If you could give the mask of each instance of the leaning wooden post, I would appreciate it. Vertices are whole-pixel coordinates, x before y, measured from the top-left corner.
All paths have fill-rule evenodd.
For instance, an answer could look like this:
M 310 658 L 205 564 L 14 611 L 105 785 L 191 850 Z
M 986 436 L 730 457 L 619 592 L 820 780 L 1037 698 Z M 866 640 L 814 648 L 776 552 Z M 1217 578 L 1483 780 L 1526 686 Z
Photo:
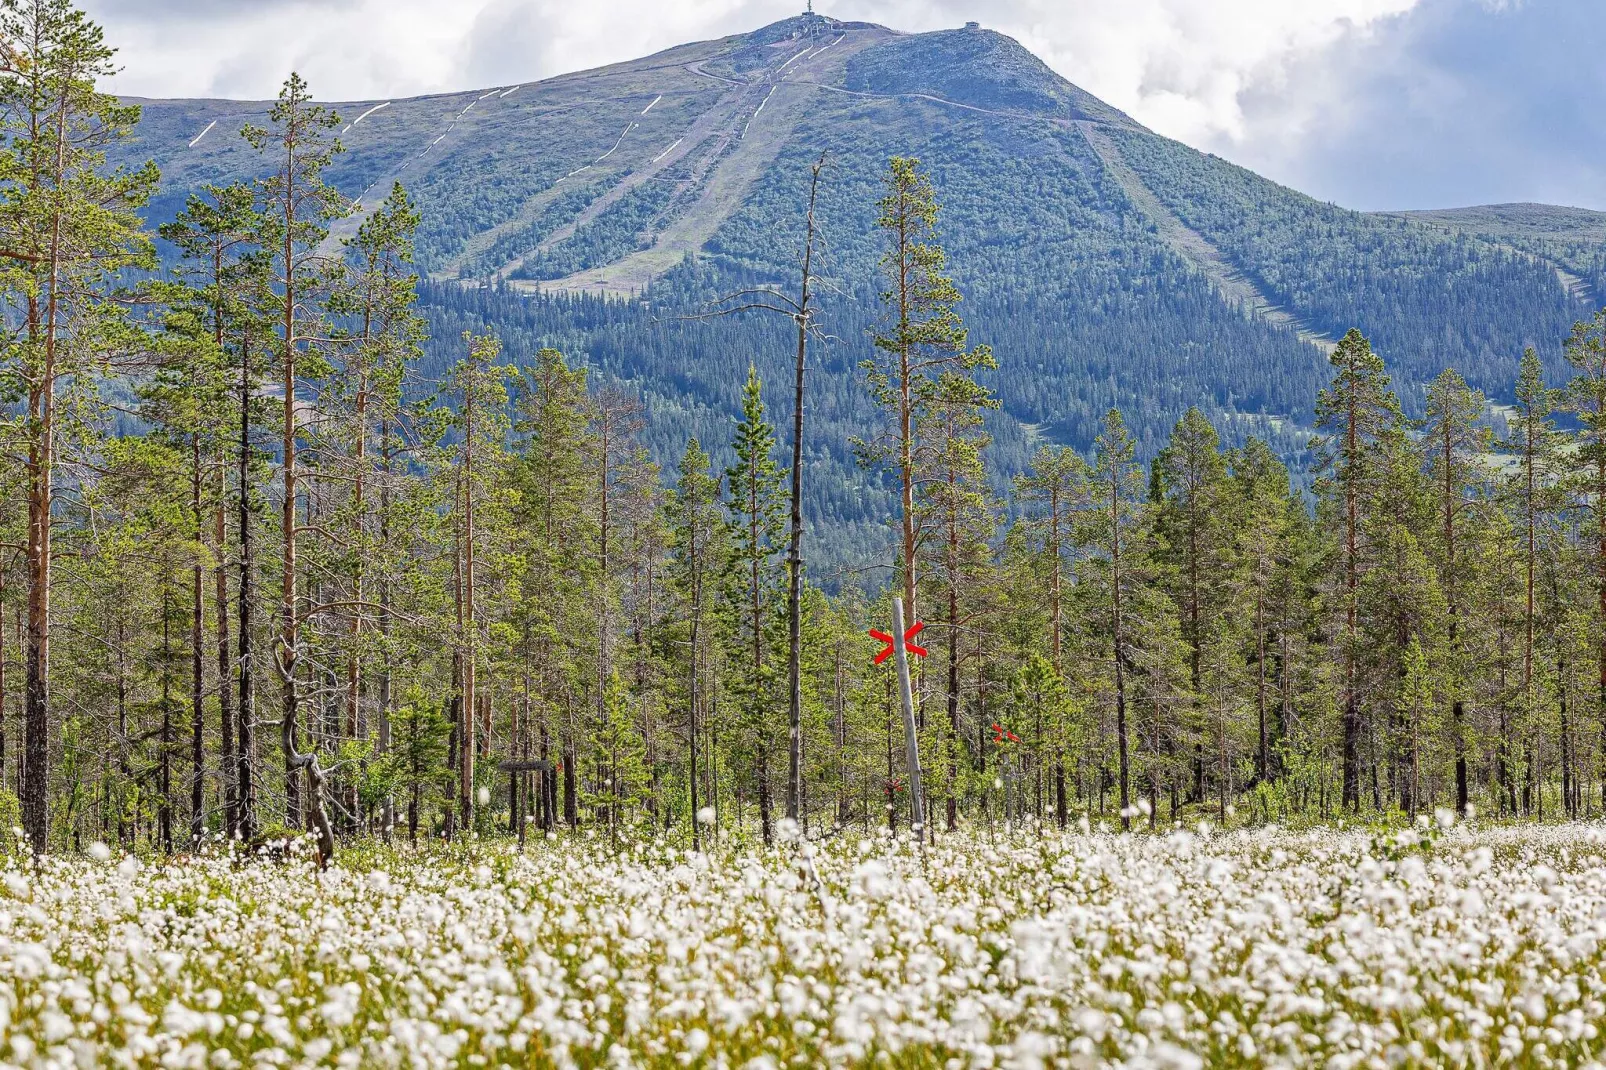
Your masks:
M 893 601 L 893 650 L 899 681 L 901 704 L 906 740 L 906 764 L 909 781 L 911 816 L 911 827 L 922 841 L 925 825 L 922 781 L 918 745 L 917 727 L 913 708 L 911 679 L 906 646 L 903 600 L 894 596 Z

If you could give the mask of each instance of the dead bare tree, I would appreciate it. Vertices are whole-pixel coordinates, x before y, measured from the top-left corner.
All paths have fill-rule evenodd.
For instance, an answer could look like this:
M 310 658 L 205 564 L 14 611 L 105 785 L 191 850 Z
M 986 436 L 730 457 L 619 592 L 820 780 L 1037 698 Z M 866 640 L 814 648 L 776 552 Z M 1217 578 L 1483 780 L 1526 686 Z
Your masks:
M 716 300 L 716 310 L 694 318 L 720 317 L 751 311 L 765 311 L 791 318 L 797 329 L 795 365 L 788 557 L 788 607 L 789 763 L 786 816 L 795 821 L 800 819 L 802 787 L 801 680 L 801 635 L 802 513 L 804 408 L 806 392 L 807 342 L 811 335 L 819 335 L 815 294 L 819 282 L 814 264 L 817 240 L 816 209 L 820 178 L 828 154 L 823 150 L 810 169 L 810 185 L 805 217 L 805 234 L 800 256 L 800 284 L 797 298 L 772 287 L 744 288 Z

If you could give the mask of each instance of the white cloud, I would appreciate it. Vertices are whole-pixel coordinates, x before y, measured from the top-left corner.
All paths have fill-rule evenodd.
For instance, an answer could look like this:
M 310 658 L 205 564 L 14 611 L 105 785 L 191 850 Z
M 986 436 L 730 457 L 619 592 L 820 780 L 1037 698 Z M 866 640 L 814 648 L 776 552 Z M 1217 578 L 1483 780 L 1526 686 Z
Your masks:
M 934 4 L 911 0 L 887 0 L 866 5 L 889 12 L 891 24 L 923 29 L 979 17 L 990 27 L 1012 35 L 1070 80 L 1160 132 L 1196 144 L 1240 141 L 1252 134 L 1242 103 L 1248 94 L 1276 93 L 1288 84 L 1289 73 L 1342 42 L 1368 34 L 1385 21 L 1412 10 L 1420 0 L 1072 0 L 994 0 L 983 15 L 963 14 L 978 7 L 972 2 L 944 0 Z M 1322 102 L 1310 101 L 1310 107 L 1292 109 L 1285 120 L 1306 123 Z M 938 11 L 948 19 L 930 19 Z

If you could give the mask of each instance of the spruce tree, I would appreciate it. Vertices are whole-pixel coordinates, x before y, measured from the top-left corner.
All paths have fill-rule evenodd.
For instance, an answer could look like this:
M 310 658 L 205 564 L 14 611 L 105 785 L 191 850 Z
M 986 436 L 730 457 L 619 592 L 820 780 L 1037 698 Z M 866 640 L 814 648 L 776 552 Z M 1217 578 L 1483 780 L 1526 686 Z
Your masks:
M 1156 530 L 1159 537 L 1158 556 L 1162 558 L 1170 575 L 1171 597 L 1181 613 L 1182 632 L 1189 649 L 1190 684 L 1196 695 L 1201 692 L 1204 648 L 1212 640 L 1211 629 L 1225 623 L 1223 613 L 1231 578 L 1230 546 L 1227 527 L 1227 467 L 1216 430 L 1200 410 L 1191 406 L 1173 429 L 1169 442 L 1157 455 L 1152 467 L 1153 496 L 1156 500 Z M 1198 802 L 1204 799 L 1202 743 L 1195 742 L 1193 795 Z
M 1581 424 L 1578 448 L 1572 457 L 1574 478 L 1581 485 L 1583 502 L 1592 519 L 1593 570 L 1595 577 L 1597 675 L 1595 701 L 1603 763 L 1598 772 L 1602 806 L 1606 809 L 1606 310 L 1597 311 L 1591 319 L 1575 325 L 1565 347 L 1565 356 L 1574 373 L 1562 394 L 1563 405 Z
M 1144 514 L 1142 503 L 1143 475 L 1135 458 L 1136 445 L 1119 410 L 1111 409 L 1096 442 L 1092 485 L 1096 507 L 1090 514 L 1092 528 L 1090 541 L 1100 556 L 1100 626 L 1106 629 L 1106 646 L 1113 677 L 1118 758 L 1118 781 L 1122 828 L 1130 828 L 1130 753 L 1128 725 L 1128 683 L 1133 664 L 1129 615 L 1139 573 L 1136 544 Z
M 784 564 L 781 556 L 786 536 L 782 473 L 774 461 L 775 432 L 767 420 L 757 370 L 751 366 L 743 393 L 742 417 L 735 430 L 731 446 L 736 460 L 725 472 L 730 518 L 730 560 L 726 582 L 728 607 L 746 672 L 735 690 L 743 707 L 742 718 L 756 761 L 754 789 L 760 808 L 761 833 L 766 844 L 772 840 L 772 798 L 769 769 L 771 743 L 770 712 L 779 704 L 776 648 L 783 619 Z
M 1377 478 L 1362 520 L 1363 572 L 1360 599 L 1364 652 L 1360 672 L 1369 692 L 1368 709 L 1371 715 L 1366 741 L 1374 806 L 1382 808 L 1385 791 L 1378 771 L 1388 769 L 1388 791 L 1399 809 L 1414 817 L 1418 808 L 1420 758 L 1424 718 L 1432 708 L 1401 698 L 1409 684 L 1413 643 L 1435 680 L 1443 674 L 1445 605 L 1426 542 L 1437 529 L 1436 498 L 1423 470 L 1419 449 L 1404 433 L 1403 426 L 1379 440 Z
M 416 845 L 422 810 L 425 803 L 434 801 L 427 794 L 438 788 L 442 781 L 447 757 L 447 741 L 451 731 L 449 719 L 431 704 L 420 689 L 407 694 L 407 700 L 397 707 L 393 715 L 394 745 L 381 759 L 389 767 L 393 779 L 407 795 L 406 817 L 409 842 Z

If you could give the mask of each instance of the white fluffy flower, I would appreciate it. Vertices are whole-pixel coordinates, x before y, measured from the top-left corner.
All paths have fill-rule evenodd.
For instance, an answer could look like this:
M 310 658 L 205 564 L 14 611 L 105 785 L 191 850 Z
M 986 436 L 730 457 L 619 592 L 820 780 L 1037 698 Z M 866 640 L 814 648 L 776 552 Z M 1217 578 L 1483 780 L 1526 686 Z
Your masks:
M 114 1052 L 79 1053 L 92 1038 L 125 1037 L 176 1064 L 229 1067 L 227 1050 L 249 1050 L 260 1064 L 410 1065 L 417 1068 L 587 1061 L 603 1066 L 853 1067 L 894 1049 L 908 1065 L 1085 1066 L 1194 1070 L 1202 1060 L 1350 1066 L 1525 1063 L 1543 1042 L 1549 1063 L 1580 1066 L 1596 1055 L 1606 1024 L 1597 984 L 1606 955 L 1606 838 L 1594 824 L 1461 828 L 1425 848 L 1415 827 L 1404 858 L 1371 829 L 1131 832 L 1095 831 L 1084 813 L 1069 836 L 1034 822 L 941 834 L 919 847 L 885 828 L 839 831 L 791 850 L 690 851 L 683 826 L 646 842 L 563 835 L 521 852 L 504 840 L 459 849 L 367 847 L 351 869 L 217 853 L 145 866 L 66 857 L 7 871 L 0 897 L 0 1060 L 111 1063 Z M 1410 1037 L 1366 1026 L 1380 1018 L 1412 1022 Z M 733 816 L 733 844 L 750 832 Z

